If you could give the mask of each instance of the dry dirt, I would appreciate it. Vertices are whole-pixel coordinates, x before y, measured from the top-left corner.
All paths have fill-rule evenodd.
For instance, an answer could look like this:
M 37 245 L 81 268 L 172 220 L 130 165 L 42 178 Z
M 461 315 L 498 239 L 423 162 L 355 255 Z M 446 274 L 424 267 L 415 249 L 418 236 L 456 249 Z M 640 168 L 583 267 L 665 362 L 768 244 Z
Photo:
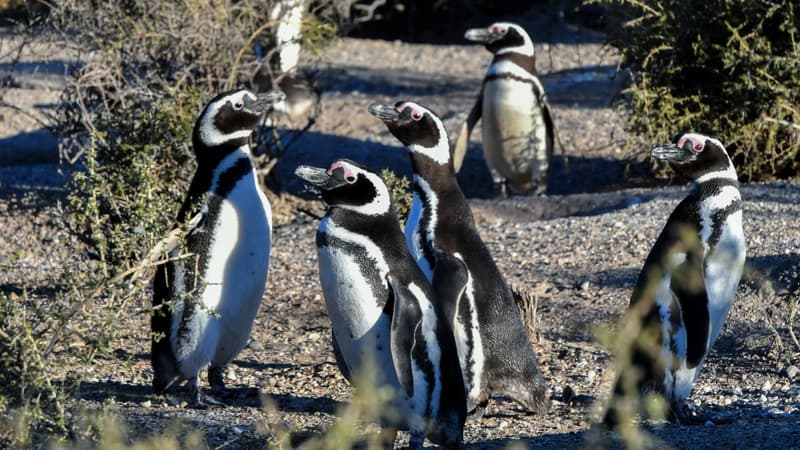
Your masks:
M 542 416 L 526 415 L 505 399 L 494 399 L 482 421 L 468 422 L 465 432 L 466 448 L 503 448 L 516 441 L 535 448 L 573 448 L 583 446 L 598 403 L 602 402 L 613 374 L 613 360 L 592 338 L 596 327 L 613 325 L 624 310 L 639 269 L 671 209 L 685 193 L 686 187 L 633 188 L 618 154 L 625 137 L 620 118 L 608 105 L 619 82 L 613 76 L 617 57 L 589 33 L 559 27 L 535 35 L 539 70 L 554 108 L 567 159 L 558 159 L 547 196 L 495 201 L 487 198 L 490 182 L 477 145 L 472 146 L 462 180 L 482 235 L 509 281 L 539 294 L 535 346 L 553 401 L 552 411 Z M 252 336 L 257 343 L 244 350 L 228 370 L 228 384 L 238 396 L 225 408 L 198 411 L 185 408 L 183 389 L 162 398 L 151 395 L 147 316 L 119 325 L 126 330 L 113 355 L 92 366 L 76 403 L 92 409 L 108 403 L 125 418 L 133 436 L 158 433 L 178 419 L 200 428 L 213 448 L 263 448 L 276 424 L 289 425 L 301 438 L 323 430 L 336 420 L 335 413 L 347 401 L 351 389 L 337 371 L 330 343 L 330 325 L 319 288 L 314 240 L 317 221 L 292 209 L 299 204 L 321 211 L 321 206 L 287 195 L 282 199 L 273 198 L 279 222 L 275 229 L 269 282 Z M 743 186 L 749 270 L 743 278 L 733 311 L 695 387 L 692 401 L 704 407 L 734 414 L 734 424 L 703 427 L 665 426 L 651 430 L 659 447 L 694 448 L 800 448 L 800 347 L 789 338 L 789 312 L 796 299 L 800 245 L 800 184 L 793 181 Z M 468 110 L 490 57 L 482 49 L 469 46 L 443 46 L 349 39 L 343 39 L 326 52 L 326 60 L 318 64 L 325 85 L 319 122 L 278 166 L 288 191 L 296 194 L 302 188 L 290 174 L 298 163 L 324 165 L 343 155 L 376 168 L 389 167 L 401 174 L 410 171 L 405 153 L 366 108 L 370 103 L 413 99 L 429 105 L 444 117 L 449 130 L 455 131 Z M 0 275 L 0 290 L 14 293 L 26 288 L 45 296 L 52 290 L 59 267 L 57 256 L 70 237 L 57 220 L 65 186 L 56 165 L 0 166 L 0 264 L 9 268 Z M 562 393 L 568 385 L 577 395 L 577 401 L 564 403 Z M 270 408 L 250 394 L 253 387 L 263 394 Z M 772 290 L 765 289 L 759 281 L 763 276 L 775 282 Z

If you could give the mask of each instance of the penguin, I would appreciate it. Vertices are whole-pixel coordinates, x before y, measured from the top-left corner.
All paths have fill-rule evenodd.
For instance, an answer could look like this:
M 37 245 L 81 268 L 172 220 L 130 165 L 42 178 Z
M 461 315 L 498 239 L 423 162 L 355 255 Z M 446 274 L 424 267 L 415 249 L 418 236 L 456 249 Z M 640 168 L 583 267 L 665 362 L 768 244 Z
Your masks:
M 630 401 L 625 397 L 634 389 L 640 394 L 654 393 L 664 397 L 669 408 L 668 417 L 671 421 L 686 424 L 706 423 L 709 417 L 689 411 L 686 401 L 732 305 L 745 262 L 746 244 L 742 224 L 742 202 L 736 170 L 722 143 L 718 139 L 695 133 L 687 133 L 677 137 L 673 144 L 652 146 L 651 157 L 667 162 L 676 174 L 693 181 L 692 191 L 672 212 L 645 261 L 632 294 L 629 309 L 624 319 L 620 340 L 630 353 L 630 363 L 621 368 L 604 420 L 606 426 L 615 427 L 636 411 L 631 409 L 637 400 Z
M 410 154 L 413 171 L 413 197 L 411 210 L 405 226 L 407 244 L 414 258 L 428 278 L 433 280 L 437 262 L 436 253 L 444 253 L 466 267 L 466 288 L 448 318 L 454 331 L 463 375 L 468 394 L 468 410 L 475 419 L 482 416 L 490 394 L 505 394 L 532 412 L 545 412 L 549 407 L 546 385 L 539 371 L 538 364 L 511 290 L 480 237 L 469 206 L 455 178 L 447 134 L 440 118 L 428 108 L 413 102 L 398 102 L 395 106 L 374 104 L 368 110 L 384 122 L 392 134 L 406 146 Z
M 319 226 L 316 238 L 321 284 L 334 335 L 334 348 L 340 352 L 337 358 L 344 374 L 354 374 L 370 363 L 365 358 L 374 358 L 377 373 L 372 378 L 377 386 L 388 386 L 395 394 L 396 415 L 389 413 L 381 420 L 393 426 L 411 429 L 411 448 L 421 448 L 426 435 L 432 442 L 448 447 L 456 447 L 461 444 L 466 416 L 466 397 L 454 338 L 449 322 L 442 313 L 431 284 L 415 263 L 406 245 L 388 188 L 378 174 L 348 160 L 337 160 L 328 170 L 302 165 L 294 173 L 319 191 L 328 208 Z
M 247 140 L 266 110 L 284 98 L 280 91 L 257 96 L 245 89 L 236 89 L 218 95 L 205 107 L 194 125 L 192 143 L 197 162 L 197 169 L 177 218 L 178 224 L 186 224 L 192 216 L 193 228 L 187 233 L 182 246 L 171 251 L 169 261 L 157 267 L 153 285 L 153 300 L 151 361 L 154 372 L 152 385 L 155 393 L 162 394 L 178 381 L 189 380 L 190 407 L 203 407 L 222 404 L 211 395 L 202 395 L 199 385 L 200 372 L 207 369 L 209 382 L 215 395 L 224 393 L 223 375 L 225 366 L 236 357 L 246 344 L 264 292 L 268 272 L 271 243 L 271 207 L 267 198 L 258 186 Z
M 296 126 L 308 122 L 310 127 L 319 111 L 320 91 L 314 84 L 311 74 L 300 70 L 301 35 L 303 19 L 308 9 L 308 0 L 282 0 L 274 3 L 269 13 L 269 20 L 276 24 L 272 28 L 272 42 L 275 46 L 267 52 L 259 42 L 255 45 L 253 50 L 261 64 L 253 79 L 253 84 L 257 92 L 277 89 L 285 94 L 285 100 L 274 105 L 272 112 L 288 120 L 290 126 Z M 269 117 L 265 123 L 270 126 L 275 126 L 277 117 Z
M 510 185 L 513 191 L 522 194 L 545 192 L 547 185 L 547 172 L 553 152 L 555 130 L 552 112 L 543 87 L 536 75 L 533 43 L 524 29 L 517 24 L 500 22 L 485 28 L 469 29 L 465 34 L 466 40 L 484 44 L 494 56 L 486 74 L 476 101 L 460 131 L 454 150 L 454 169 L 459 171 L 468 146 L 469 136 L 477 121 L 482 119 L 483 153 L 493 179 L 496 193 L 503 198 L 507 195 L 506 184 Z

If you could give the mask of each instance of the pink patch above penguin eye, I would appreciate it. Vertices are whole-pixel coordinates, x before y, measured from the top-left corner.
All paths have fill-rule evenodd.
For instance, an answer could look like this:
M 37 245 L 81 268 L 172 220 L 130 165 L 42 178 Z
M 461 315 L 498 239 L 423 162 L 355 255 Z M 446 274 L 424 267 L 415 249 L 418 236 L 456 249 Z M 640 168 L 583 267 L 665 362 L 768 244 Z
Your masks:
M 692 137 L 687 136 L 679 140 L 678 146 L 681 147 L 684 145 L 687 140 L 691 142 L 694 150 L 699 153 L 703 151 L 704 149 L 704 144 L 702 141 L 695 139 Z

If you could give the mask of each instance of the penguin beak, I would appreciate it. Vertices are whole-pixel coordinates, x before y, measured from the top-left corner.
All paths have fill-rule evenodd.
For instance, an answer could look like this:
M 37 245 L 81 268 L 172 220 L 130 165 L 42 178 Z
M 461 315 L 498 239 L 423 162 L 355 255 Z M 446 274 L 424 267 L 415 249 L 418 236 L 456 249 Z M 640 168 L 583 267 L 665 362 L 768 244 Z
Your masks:
M 314 186 L 323 190 L 331 190 L 339 187 L 347 183 L 342 179 L 338 179 L 328 173 L 326 169 L 302 165 L 295 170 L 295 175 Z
M 466 31 L 464 37 L 466 40 L 474 42 L 483 44 L 487 44 L 492 42 L 497 39 L 498 36 L 489 32 L 486 28 L 474 28 Z
M 373 104 L 369 106 L 369 112 L 378 118 L 385 122 L 392 122 L 398 119 L 401 114 L 396 110 L 394 106 L 377 104 Z
M 245 105 L 248 109 L 257 113 L 263 113 L 267 111 L 276 104 L 282 102 L 285 98 L 285 94 L 282 92 L 277 90 L 264 93 L 258 95 L 255 100 L 251 100 L 249 97 L 245 97 Z
M 693 149 L 691 141 L 687 141 L 681 148 L 674 144 L 658 145 L 651 146 L 650 152 L 651 156 L 657 159 L 672 162 L 682 163 L 694 161 L 696 158 L 697 154 Z

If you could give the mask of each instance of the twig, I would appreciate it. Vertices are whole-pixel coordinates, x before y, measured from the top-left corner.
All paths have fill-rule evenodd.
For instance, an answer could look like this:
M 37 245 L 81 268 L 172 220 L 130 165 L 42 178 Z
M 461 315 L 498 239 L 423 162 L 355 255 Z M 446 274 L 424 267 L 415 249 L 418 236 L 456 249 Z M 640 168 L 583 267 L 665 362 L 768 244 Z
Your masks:
M 140 277 L 146 269 L 162 264 L 168 261 L 188 258 L 190 254 L 165 259 L 161 259 L 161 255 L 168 253 L 177 247 L 178 240 L 185 236 L 185 231 L 180 227 L 174 229 L 164 238 L 160 241 L 149 251 L 147 256 L 134 266 L 120 273 L 105 283 L 100 284 L 90 294 L 80 301 L 77 302 L 61 319 L 43 354 L 43 358 L 47 358 L 62 335 L 66 323 L 85 305 L 87 301 L 98 297 L 109 286 L 115 284 L 124 279 L 130 276 L 135 279 Z M 190 230 L 197 226 L 202 218 L 202 214 L 197 214 L 189 221 L 187 229 Z

